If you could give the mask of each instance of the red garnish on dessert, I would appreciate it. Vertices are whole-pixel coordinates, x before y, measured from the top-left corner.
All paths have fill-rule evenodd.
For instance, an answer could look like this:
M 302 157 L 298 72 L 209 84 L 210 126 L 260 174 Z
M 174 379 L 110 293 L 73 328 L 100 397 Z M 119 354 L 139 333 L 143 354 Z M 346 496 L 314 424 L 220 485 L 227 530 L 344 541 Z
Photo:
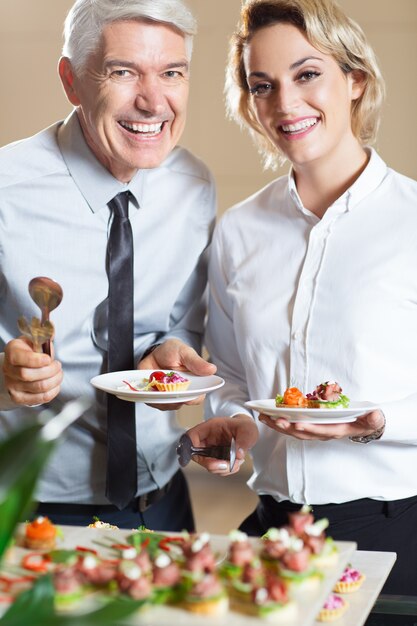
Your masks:
M 154 380 L 161 382 L 163 381 L 163 378 L 167 375 L 162 371 L 155 371 L 151 373 L 149 377 L 149 382 L 151 382 Z

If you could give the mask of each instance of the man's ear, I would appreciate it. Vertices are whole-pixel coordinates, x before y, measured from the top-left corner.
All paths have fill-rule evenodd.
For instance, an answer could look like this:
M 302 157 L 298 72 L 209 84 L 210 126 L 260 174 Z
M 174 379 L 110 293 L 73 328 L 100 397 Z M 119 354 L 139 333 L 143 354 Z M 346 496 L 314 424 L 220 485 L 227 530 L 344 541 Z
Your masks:
M 359 70 L 352 70 L 349 74 L 351 81 L 351 90 L 352 100 L 356 100 L 360 98 L 364 91 L 366 83 L 366 77 L 364 71 L 357 69 Z
M 65 92 L 68 99 L 74 106 L 78 106 L 80 102 L 76 93 L 74 85 L 74 81 L 75 77 L 73 69 L 70 60 L 66 57 L 61 57 L 59 61 L 58 68 L 59 75 Z

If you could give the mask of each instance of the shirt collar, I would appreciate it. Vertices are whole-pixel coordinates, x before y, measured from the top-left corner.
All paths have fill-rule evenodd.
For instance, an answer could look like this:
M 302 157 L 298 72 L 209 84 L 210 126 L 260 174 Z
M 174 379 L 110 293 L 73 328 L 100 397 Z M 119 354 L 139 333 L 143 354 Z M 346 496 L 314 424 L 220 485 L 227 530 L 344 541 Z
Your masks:
M 380 184 L 385 177 L 388 169 L 386 164 L 373 148 L 365 148 L 370 157 L 368 163 L 361 174 L 346 192 L 336 200 L 334 204 L 329 207 L 328 211 L 337 206 L 339 211 L 343 205 L 347 211 L 354 209 L 363 199 L 374 191 Z M 294 201 L 298 209 L 304 213 L 309 215 L 313 215 L 309 210 L 305 208 L 297 191 L 292 166 L 288 174 L 288 187 L 290 195 Z
M 62 124 L 58 131 L 58 143 L 64 160 L 71 176 L 92 211 L 96 212 L 102 209 L 118 193 L 129 190 L 133 196 L 132 200 L 134 206 L 139 207 L 142 195 L 143 181 L 143 172 L 139 170 L 131 181 L 127 184 L 120 182 L 99 162 L 90 149 L 85 140 L 76 111 L 73 111 Z

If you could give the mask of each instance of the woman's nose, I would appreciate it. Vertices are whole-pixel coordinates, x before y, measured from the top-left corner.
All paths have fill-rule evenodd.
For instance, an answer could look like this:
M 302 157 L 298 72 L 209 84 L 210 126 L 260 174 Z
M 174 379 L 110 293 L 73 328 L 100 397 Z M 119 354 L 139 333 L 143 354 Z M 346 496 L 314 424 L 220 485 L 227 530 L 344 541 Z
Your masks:
M 286 84 L 280 84 L 276 89 L 275 105 L 278 109 L 280 113 L 284 114 L 288 114 L 295 110 L 299 103 L 299 94 L 295 86 Z

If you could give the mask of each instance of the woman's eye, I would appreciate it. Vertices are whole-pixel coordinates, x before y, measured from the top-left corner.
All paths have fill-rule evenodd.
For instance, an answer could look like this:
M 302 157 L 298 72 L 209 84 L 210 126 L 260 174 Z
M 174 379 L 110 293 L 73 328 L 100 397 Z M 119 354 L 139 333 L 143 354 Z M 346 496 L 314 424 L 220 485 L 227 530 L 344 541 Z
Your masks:
M 304 71 L 296 78 L 299 80 L 303 82 L 308 82 L 316 78 L 321 75 L 321 73 L 317 71 Z
M 270 93 L 272 89 L 272 85 L 269 83 L 262 83 L 254 86 L 249 89 L 250 94 L 256 97 L 259 97 L 266 96 Z

